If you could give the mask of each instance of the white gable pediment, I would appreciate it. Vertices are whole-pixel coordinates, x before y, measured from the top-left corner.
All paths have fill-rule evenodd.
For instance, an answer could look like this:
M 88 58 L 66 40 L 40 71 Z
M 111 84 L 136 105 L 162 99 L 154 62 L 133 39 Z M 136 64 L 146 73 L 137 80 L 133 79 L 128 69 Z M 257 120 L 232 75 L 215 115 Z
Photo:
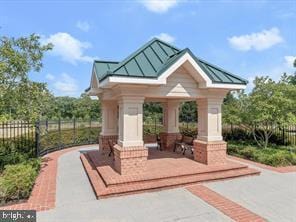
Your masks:
M 211 84 L 213 84 L 211 80 L 204 72 L 192 57 L 189 53 L 186 52 L 186 53 L 182 56 L 172 65 L 162 74 L 157 78 L 161 81 L 165 81 L 166 83 L 167 78 L 171 75 L 178 69 L 181 67 L 185 68 L 188 74 L 190 74 L 196 82 L 197 83 L 199 84 L 200 88 L 205 88 Z

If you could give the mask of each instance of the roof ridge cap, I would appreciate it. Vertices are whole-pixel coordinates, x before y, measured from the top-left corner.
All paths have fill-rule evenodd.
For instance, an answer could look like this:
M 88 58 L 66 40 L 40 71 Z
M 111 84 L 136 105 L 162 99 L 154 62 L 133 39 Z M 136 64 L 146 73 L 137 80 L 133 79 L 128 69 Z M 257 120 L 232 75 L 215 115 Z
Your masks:
M 99 60 L 95 59 L 94 62 L 94 63 L 98 62 L 99 63 L 121 63 L 117 61 L 105 60 Z

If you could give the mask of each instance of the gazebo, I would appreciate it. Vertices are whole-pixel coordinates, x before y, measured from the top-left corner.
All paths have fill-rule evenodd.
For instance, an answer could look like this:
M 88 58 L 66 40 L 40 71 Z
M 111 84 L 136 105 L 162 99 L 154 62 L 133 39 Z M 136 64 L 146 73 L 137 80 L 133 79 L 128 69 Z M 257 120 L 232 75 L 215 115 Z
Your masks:
M 163 104 L 164 130 L 160 137 L 165 149 L 171 149 L 179 135 L 179 106 L 181 101 L 196 101 L 198 109 L 198 135 L 194 142 L 194 160 L 205 165 L 220 165 L 226 163 L 226 142 L 222 139 L 221 106 L 224 98 L 229 91 L 245 89 L 247 81 L 208 62 L 197 57 L 187 48 L 181 50 L 172 45 L 158 39 L 154 38 L 120 62 L 110 61 L 94 61 L 90 86 L 87 90 L 88 95 L 97 96 L 101 102 L 102 110 L 102 129 L 99 140 L 101 149 L 107 148 L 109 139 L 115 142 L 114 151 L 114 170 L 121 175 L 141 173 L 146 170 L 148 151 L 143 141 L 143 102 L 159 102 Z

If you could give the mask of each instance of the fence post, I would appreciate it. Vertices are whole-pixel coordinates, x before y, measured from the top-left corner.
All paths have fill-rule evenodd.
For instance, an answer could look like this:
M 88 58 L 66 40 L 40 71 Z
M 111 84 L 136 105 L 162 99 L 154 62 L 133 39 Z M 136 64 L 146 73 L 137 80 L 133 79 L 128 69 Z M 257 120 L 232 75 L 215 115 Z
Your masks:
M 91 133 L 91 119 L 90 117 L 89 124 L 89 132 L 88 139 L 88 143 L 90 143 Z
M 283 125 L 282 132 L 283 145 L 287 145 L 285 143 L 285 127 Z
M 35 122 L 35 141 L 36 157 L 39 157 L 40 151 L 40 122 L 39 120 Z
M 58 121 L 58 125 L 59 139 L 59 147 L 61 150 L 62 146 L 62 142 L 61 127 L 61 120 L 59 117 Z
M 155 135 L 157 135 L 157 117 L 155 115 L 155 122 L 154 120 L 155 125 L 154 130 L 155 128 Z
M 74 131 L 73 144 L 77 143 L 76 142 L 76 120 L 74 116 L 73 123 L 73 129 Z

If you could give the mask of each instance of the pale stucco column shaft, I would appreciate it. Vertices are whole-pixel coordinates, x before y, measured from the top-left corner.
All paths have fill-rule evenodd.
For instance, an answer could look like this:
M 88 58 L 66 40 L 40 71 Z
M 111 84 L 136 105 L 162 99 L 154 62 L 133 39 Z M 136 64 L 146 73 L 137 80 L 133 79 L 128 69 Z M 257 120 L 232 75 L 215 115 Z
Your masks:
M 101 135 L 106 136 L 113 135 L 117 135 L 118 133 L 117 108 L 117 101 L 113 100 L 103 100 L 101 101 L 102 117 L 102 128 Z
M 168 133 L 179 133 L 179 107 L 180 101 L 173 100 L 169 100 L 165 103 L 163 103 L 163 108 L 164 122 L 165 132 Z
M 144 97 L 130 96 L 123 96 L 118 100 L 119 108 L 119 133 L 118 144 L 122 147 L 126 148 L 127 147 L 131 147 L 142 146 L 144 145 L 143 140 L 143 109 Z
M 223 98 L 202 98 L 197 100 L 198 108 L 198 135 L 197 139 L 200 140 L 207 142 L 214 141 L 222 141 L 223 139 L 222 134 L 222 130 L 221 109 L 223 101 Z

